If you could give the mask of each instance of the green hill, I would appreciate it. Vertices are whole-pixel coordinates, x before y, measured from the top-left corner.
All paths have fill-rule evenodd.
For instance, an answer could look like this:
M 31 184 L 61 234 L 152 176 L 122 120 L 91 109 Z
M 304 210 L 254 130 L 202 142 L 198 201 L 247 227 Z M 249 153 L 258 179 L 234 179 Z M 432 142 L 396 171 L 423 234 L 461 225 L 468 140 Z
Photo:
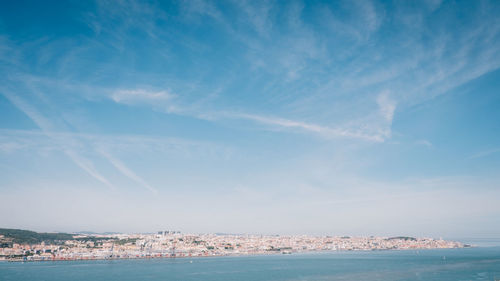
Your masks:
M 408 241 L 408 240 L 412 241 L 416 241 L 417 239 L 413 237 L 401 236 L 397 236 L 399 237 L 392 237 L 385 240 L 403 240 Z
M 37 244 L 43 242 L 50 244 L 57 244 L 67 240 L 74 240 L 74 235 L 65 233 L 40 233 L 32 231 L 16 229 L 10 229 L 0 228 L 0 235 L 4 235 L 4 238 L 0 240 L 4 240 L 3 243 L 10 242 L 10 243 L 29 244 Z

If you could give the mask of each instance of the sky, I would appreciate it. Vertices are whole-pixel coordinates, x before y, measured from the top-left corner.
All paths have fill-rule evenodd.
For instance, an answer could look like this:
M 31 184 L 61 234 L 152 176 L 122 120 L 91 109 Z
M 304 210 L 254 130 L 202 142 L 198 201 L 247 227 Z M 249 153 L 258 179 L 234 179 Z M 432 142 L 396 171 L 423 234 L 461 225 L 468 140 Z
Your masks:
M 219 233 L 411 236 L 442 237 L 500 237 L 500 16 L 500 1 L 206 1 L 122 1 L 1 1 L 0 10 L 0 227 L 45 231 L 150 232 L 161 230 L 178 230 L 189 233 Z

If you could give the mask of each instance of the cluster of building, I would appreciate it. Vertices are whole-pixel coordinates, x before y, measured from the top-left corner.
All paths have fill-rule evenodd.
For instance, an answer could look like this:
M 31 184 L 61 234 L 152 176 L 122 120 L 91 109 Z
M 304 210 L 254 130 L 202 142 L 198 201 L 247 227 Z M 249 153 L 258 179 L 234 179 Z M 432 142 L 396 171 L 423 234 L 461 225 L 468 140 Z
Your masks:
M 197 234 L 183 234 L 177 231 L 162 231 L 155 234 L 124 234 L 102 235 L 75 235 L 73 239 L 50 244 L 41 243 L 33 245 L 16 243 L 0 248 L 0 259 L 22 261 L 49 260 L 115 259 L 178 257 L 193 257 L 239 255 L 284 254 L 318 251 L 376 250 L 407 249 L 461 248 L 467 246 L 461 243 L 439 239 L 425 238 L 397 237 L 390 238 L 376 237 L 289 236 Z

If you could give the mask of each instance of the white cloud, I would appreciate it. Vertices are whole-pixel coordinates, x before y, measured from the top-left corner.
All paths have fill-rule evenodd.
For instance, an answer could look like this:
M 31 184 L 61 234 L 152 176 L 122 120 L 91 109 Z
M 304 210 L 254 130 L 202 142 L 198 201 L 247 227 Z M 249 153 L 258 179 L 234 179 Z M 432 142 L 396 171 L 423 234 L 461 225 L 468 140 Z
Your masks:
M 431 142 L 427 140 L 423 139 L 422 140 L 418 140 L 414 143 L 416 144 L 419 145 L 428 146 L 426 147 L 431 147 L 433 146 Z
M 382 21 L 382 17 L 377 12 L 376 7 L 375 7 L 373 2 L 369 0 L 368 1 L 364 0 L 363 1 L 359 0 L 361 1 L 353 1 L 359 12 L 360 16 L 359 18 L 364 22 L 365 28 L 367 28 L 369 32 L 373 32 L 377 30 L 380 26 Z
M 391 124 L 393 120 L 394 114 L 396 107 L 396 103 L 394 100 L 390 98 L 390 93 L 387 91 L 383 91 L 385 92 L 380 93 L 377 98 L 377 102 L 381 114 L 388 123 Z
M 150 191 L 154 193 L 157 193 L 157 189 L 156 189 L 151 186 L 142 178 L 129 168 L 122 162 L 116 158 L 114 157 L 108 152 L 101 148 L 102 149 L 98 149 L 98 152 L 103 156 L 118 170 L 124 175 L 139 184 L 143 187 Z
M 312 123 L 308 123 L 304 122 L 280 118 L 270 117 L 248 114 L 243 114 L 233 114 L 227 115 L 234 118 L 238 118 L 250 120 L 259 122 L 264 124 L 273 125 L 284 128 L 294 128 L 302 130 L 306 132 L 311 132 L 327 138 L 344 137 L 351 138 L 355 138 L 379 142 L 384 140 L 384 136 L 376 134 L 371 135 L 366 133 L 362 130 L 357 130 L 337 128 L 333 128 Z
M 71 148 L 70 144 L 75 141 L 71 139 L 60 135 L 53 134 L 55 127 L 51 121 L 38 112 L 35 108 L 19 97 L 6 90 L 2 91 L 2 92 L 6 98 L 20 110 L 26 114 L 32 121 L 36 123 L 41 130 L 49 137 L 56 141 L 66 155 L 79 167 L 91 176 L 102 183 L 111 188 L 115 187 L 100 173 L 96 170 L 92 162 L 88 159 L 79 154 L 79 153 Z
M 367 128 L 367 125 L 359 126 L 359 124 L 355 126 L 348 124 L 346 126 L 330 127 L 307 122 L 277 117 L 259 115 L 247 113 L 240 113 L 221 111 L 205 111 L 204 108 L 184 106 L 172 100 L 173 95 L 165 91 L 124 90 L 114 91 L 110 98 L 115 102 L 133 105 L 140 104 L 148 104 L 155 108 L 159 108 L 166 113 L 192 117 L 215 122 L 222 119 L 241 119 L 255 121 L 262 124 L 271 125 L 286 129 L 298 129 L 303 132 L 316 134 L 323 137 L 330 138 L 342 137 L 360 139 L 379 142 L 384 141 L 389 135 L 386 129 L 382 130 L 375 128 Z M 388 93 L 382 92 L 377 100 L 381 113 L 390 125 L 391 124 L 396 104 L 393 100 L 389 98 Z
M 224 155 L 232 152 L 232 148 L 225 146 L 220 146 L 213 143 L 178 138 L 142 135 L 102 135 L 66 132 L 51 132 L 52 139 L 44 132 L 40 130 L 20 130 L 0 129 L 0 151 L 6 153 L 10 153 L 23 150 L 48 151 L 61 150 L 58 140 L 67 140 L 67 145 L 75 149 L 77 148 L 83 151 L 92 152 L 94 147 L 106 149 L 106 151 L 115 150 L 124 153 L 130 152 L 143 153 L 151 152 L 184 155 L 184 156 L 194 152 L 199 156 L 203 155 L 208 156 L 210 151 L 215 151 L 217 154 Z
M 195 15 L 203 15 L 208 16 L 216 20 L 222 20 L 222 15 L 221 13 L 215 5 L 209 1 L 203 0 L 194 0 L 190 1 L 181 1 L 182 7 L 183 7 L 187 17 L 191 18 Z
M 66 149 L 64 149 L 64 153 L 77 165 L 85 171 L 90 175 L 96 179 L 112 189 L 115 189 L 114 185 L 111 184 L 108 179 L 103 176 L 102 174 L 97 171 L 92 162 L 88 159 L 83 157 L 76 152 L 72 150 Z
M 484 157 L 494 154 L 498 153 L 500 152 L 500 148 L 495 148 L 497 149 L 493 149 L 479 152 L 471 156 L 470 155 L 470 159 L 472 159 Z
M 135 89 L 133 90 L 117 90 L 111 94 L 111 99 L 118 103 L 130 104 L 143 102 L 148 103 L 155 103 L 161 101 L 166 101 L 170 100 L 176 96 L 166 91 L 150 91 L 142 89 Z
M 270 11 L 272 7 L 272 1 L 235 1 L 237 5 L 241 8 L 245 15 L 248 23 L 252 26 L 259 35 L 268 35 L 272 27 L 272 23 L 270 19 Z
M 92 177 L 112 189 L 116 187 L 101 173 L 96 169 L 94 163 L 89 159 L 83 156 L 80 151 L 83 146 L 80 139 L 81 135 L 70 133 L 58 133 L 58 129 L 54 121 L 48 119 L 34 107 L 18 96 L 7 91 L 3 91 L 4 96 L 8 99 L 31 119 L 35 122 L 44 134 L 55 142 L 55 143 L 71 161 Z M 101 148 L 98 152 L 116 168 L 120 172 L 125 176 L 140 184 L 143 187 L 155 193 L 156 189 L 150 186 L 145 180 L 140 177 L 123 163 Z M 139 90 L 134 91 L 119 91 L 116 97 L 122 97 L 120 98 L 131 97 L 140 100 L 168 100 L 171 96 L 165 92 L 150 92 Z M 21 147 L 14 146 L 9 142 L 0 144 L 0 149 L 8 152 Z

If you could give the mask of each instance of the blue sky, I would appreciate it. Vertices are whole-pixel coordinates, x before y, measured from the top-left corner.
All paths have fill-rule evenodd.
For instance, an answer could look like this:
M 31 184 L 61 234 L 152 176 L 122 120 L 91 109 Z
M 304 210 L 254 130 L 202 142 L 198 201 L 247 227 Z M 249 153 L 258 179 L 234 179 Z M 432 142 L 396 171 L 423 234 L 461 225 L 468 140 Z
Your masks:
M 500 7 L 498 1 L 333 1 L 195 1 L 120 1 L 3 1 L 0 10 L 0 209 L 0 226 L 48 231 L 105 231 L 146 232 L 161 229 L 179 229 L 185 232 L 209 232 L 356 235 L 412 235 L 440 237 L 499 237 L 500 231 Z

